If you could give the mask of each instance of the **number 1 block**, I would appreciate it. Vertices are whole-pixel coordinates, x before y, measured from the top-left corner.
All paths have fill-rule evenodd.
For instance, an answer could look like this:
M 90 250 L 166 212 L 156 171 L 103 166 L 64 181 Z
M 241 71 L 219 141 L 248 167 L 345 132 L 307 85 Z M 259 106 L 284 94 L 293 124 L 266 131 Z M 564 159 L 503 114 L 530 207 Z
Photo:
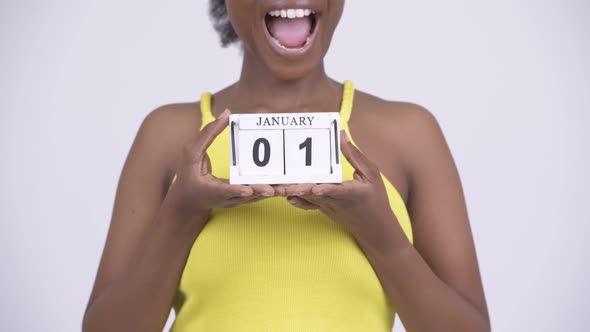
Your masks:
M 331 156 L 330 153 L 330 129 L 289 129 L 285 131 L 285 162 L 287 175 L 300 174 L 330 174 L 330 163 Z
M 342 183 L 342 175 L 340 159 L 339 120 L 339 113 L 278 113 L 256 114 L 234 114 L 230 116 L 230 184 L 260 184 L 319 183 Z

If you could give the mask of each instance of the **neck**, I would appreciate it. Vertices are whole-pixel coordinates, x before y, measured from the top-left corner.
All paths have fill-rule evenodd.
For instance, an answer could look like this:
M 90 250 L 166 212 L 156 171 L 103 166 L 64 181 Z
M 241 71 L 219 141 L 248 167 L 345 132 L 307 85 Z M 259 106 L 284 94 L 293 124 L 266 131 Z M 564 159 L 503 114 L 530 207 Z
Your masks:
M 308 112 L 329 111 L 338 112 L 342 86 L 327 76 L 322 62 L 307 75 L 298 79 L 288 80 L 282 80 L 278 78 L 265 66 L 257 60 L 245 50 L 240 78 L 238 82 L 232 86 L 231 91 L 230 104 L 235 108 L 231 111 L 236 113 L 249 112 L 281 113 L 286 112 Z

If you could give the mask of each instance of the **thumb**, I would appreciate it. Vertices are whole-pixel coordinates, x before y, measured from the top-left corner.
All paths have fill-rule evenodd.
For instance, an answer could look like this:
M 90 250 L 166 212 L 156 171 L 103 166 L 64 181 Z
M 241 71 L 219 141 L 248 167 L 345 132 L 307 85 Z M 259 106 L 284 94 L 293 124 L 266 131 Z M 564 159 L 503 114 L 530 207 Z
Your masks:
M 228 122 L 230 113 L 229 109 L 225 109 L 215 121 L 211 122 L 204 127 L 199 134 L 195 143 L 195 151 L 194 151 L 197 162 L 202 162 L 206 154 L 208 148 L 219 134 L 228 126 Z

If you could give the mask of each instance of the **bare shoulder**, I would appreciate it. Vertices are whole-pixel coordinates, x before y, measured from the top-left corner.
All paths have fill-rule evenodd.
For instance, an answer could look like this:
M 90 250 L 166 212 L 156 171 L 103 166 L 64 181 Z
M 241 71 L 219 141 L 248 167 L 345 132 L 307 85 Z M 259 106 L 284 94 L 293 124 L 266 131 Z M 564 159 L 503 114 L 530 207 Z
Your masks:
M 392 181 L 402 196 L 406 201 L 412 188 L 412 179 L 415 175 L 416 168 L 434 151 L 439 154 L 441 147 L 446 150 L 446 144 L 439 123 L 433 114 L 425 108 L 415 103 L 386 100 L 361 91 L 356 91 L 353 110 L 350 121 L 350 130 L 356 142 L 369 158 L 374 161 L 382 172 Z
M 360 122 L 365 122 L 373 128 L 377 129 L 380 133 L 394 139 L 395 142 L 403 142 L 403 146 L 409 146 L 416 147 L 421 145 L 431 139 L 440 139 L 441 130 L 438 122 L 433 113 L 424 107 L 415 103 L 386 100 L 358 90 L 355 96 L 355 109 L 361 110 L 353 113 L 358 116 Z
M 183 146 L 195 138 L 198 133 L 201 124 L 200 107 L 198 102 L 192 103 L 181 103 L 167 104 L 159 107 L 147 114 L 140 127 L 135 144 L 145 144 L 149 145 L 149 150 L 153 151 L 152 157 L 156 157 L 157 155 L 165 160 L 166 168 L 167 173 L 172 173 L 176 159 Z
M 152 131 L 156 131 L 170 135 L 167 137 L 162 137 L 172 139 L 180 135 L 189 133 L 200 127 L 201 120 L 199 102 L 194 102 L 192 103 L 181 103 L 167 104 L 159 107 L 147 114 L 142 124 L 142 128 Z

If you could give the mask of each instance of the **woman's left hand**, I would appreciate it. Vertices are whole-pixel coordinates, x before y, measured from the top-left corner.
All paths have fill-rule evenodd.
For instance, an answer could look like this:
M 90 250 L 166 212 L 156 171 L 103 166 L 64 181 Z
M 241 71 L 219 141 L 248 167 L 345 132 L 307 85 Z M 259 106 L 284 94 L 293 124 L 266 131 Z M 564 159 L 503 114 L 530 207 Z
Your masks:
M 365 157 L 350 141 L 345 132 L 341 130 L 341 149 L 343 154 L 355 170 L 352 180 L 345 181 L 340 184 L 297 184 L 287 186 L 285 192 L 288 200 L 293 206 L 304 209 L 318 209 L 326 215 L 349 231 L 359 243 L 379 247 L 387 242 L 395 232 L 401 230 L 396 218 L 391 209 L 383 181 L 379 170 L 376 165 Z

